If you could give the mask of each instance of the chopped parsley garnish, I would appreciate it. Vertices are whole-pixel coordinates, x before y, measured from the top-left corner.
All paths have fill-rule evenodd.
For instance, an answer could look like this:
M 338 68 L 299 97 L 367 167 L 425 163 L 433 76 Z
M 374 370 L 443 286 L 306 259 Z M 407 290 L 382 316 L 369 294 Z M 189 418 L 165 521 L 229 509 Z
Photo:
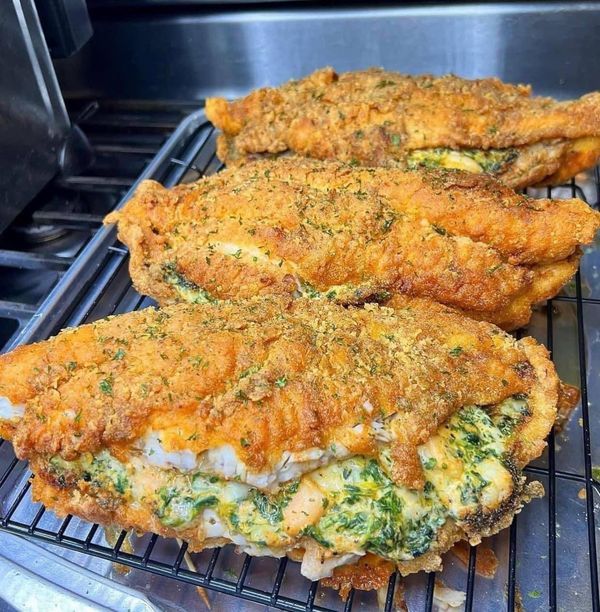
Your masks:
M 190 357 L 188 360 L 194 368 L 204 367 L 204 368 L 208 366 L 208 363 L 200 356 L 193 356 L 195 357 Z
M 236 399 L 237 399 L 241 400 L 245 402 L 249 400 L 250 399 L 249 397 L 243 390 L 239 389 L 235 394 Z
M 107 379 L 102 379 L 99 383 L 99 390 L 105 395 L 107 395 L 112 396 L 113 392 L 112 378 L 105 378 Z
M 396 219 L 394 218 L 396 217 L 392 216 L 384 220 L 383 224 L 382 225 L 382 231 L 385 233 L 389 232 Z
M 275 385 L 281 389 L 285 387 L 287 384 L 287 379 L 286 375 L 283 375 L 275 380 Z

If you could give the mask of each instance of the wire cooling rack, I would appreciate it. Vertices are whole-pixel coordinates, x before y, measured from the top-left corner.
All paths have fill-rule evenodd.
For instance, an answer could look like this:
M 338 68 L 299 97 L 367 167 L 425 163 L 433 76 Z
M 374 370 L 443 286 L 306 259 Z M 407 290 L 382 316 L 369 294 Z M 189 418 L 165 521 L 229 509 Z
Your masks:
M 508 529 L 488 541 L 500 563 L 494 579 L 483 578 L 476 573 L 477 549 L 472 547 L 466 567 L 449 554 L 440 577 L 445 584 L 466 593 L 465 610 L 542 609 L 599 610 L 597 536 L 599 482 L 594 479 L 594 465 L 600 464 L 600 447 L 595 450 L 593 442 L 600 434 L 600 423 L 595 402 L 600 395 L 600 251 L 596 246 L 589 248 L 574 281 L 536 313 L 525 333 L 534 336 L 550 349 L 562 379 L 581 388 L 581 402 L 563 432 L 550 434 L 546 453 L 525 471 L 542 482 L 547 496 L 528 505 Z M 62 520 L 31 501 L 29 493 L 31 475 L 25 463 L 16 459 L 9 444 L 0 441 L 0 529 L 150 572 L 284 610 L 334 610 L 369 609 L 376 605 L 375 595 L 352 591 L 344 603 L 332 592 L 299 576 L 298 565 L 286 559 L 267 559 L 235 554 L 232 547 L 211 550 L 192 556 L 196 569 L 189 569 L 186 560 L 187 546 L 151 534 L 131 540 L 121 531 L 113 545 L 106 544 L 103 528 L 69 516 Z M 127 270 L 128 252 L 117 242 L 114 227 L 101 228 L 12 344 L 42 340 L 60 329 L 146 306 L 152 302 L 134 291 Z M 200 110 L 185 119 L 138 179 L 151 178 L 172 186 L 221 169 L 215 154 L 215 133 Z M 600 201 L 600 178 L 598 169 L 565 186 L 531 191 L 531 195 L 560 198 L 578 196 L 597 208 Z M 418 574 L 401 581 L 410 610 L 433 610 L 436 574 Z M 392 574 L 383 605 L 386 611 L 394 609 L 394 596 L 400 581 Z M 135 184 L 122 201 L 130 196 Z

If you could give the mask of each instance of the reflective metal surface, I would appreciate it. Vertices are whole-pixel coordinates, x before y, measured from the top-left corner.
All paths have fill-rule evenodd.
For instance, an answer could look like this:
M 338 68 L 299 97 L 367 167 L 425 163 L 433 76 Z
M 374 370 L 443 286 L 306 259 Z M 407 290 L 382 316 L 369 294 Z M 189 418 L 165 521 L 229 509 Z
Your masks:
M 0 543 L 2 550 L 0 557 L 0 588 L 1 600 L 0 609 L 13 608 L 19 610 L 61 610 L 61 612 L 90 612 L 102 609 L 116 610 L 123 609 L 133 612 L 159 612 L 160 608 L 156 607 L 146 598 L 136 591 L 97 574 L 79 565 L 61 558 L 21 538 L 10 538 L 0 533 Z
M 63 58 L 68 57 L 75 53 L 88 41 L 92 34 L 92 29 L 86 4 L 86 0 L 36 0 L 36 5 L 44 34 L 52 58 Z
M 3 0 L 0 5 L 0 168 L 0 231 L 8 224 L 54 175 L 59 167 L 59 154 L 70 125 L 32 0 Z
M 600 24 L 600 2 L 523 2 L 389 8 L 343 8 L 327 9 L 276 7 L 217 12 L 176 6 L 169 13 L 139 6 L 134 10 L 117 8 L 93 13 L 94 37 L 76 57 L 56 63 L 61 84 L 69 95 L 90 94 L 115 98 L 198 99 L 211 95 L 236 96 L 261 85 L 275 85 L 328 64 L 341 71 L 376 65 L 407 72 L 456 73 L 466 77 L 498 76 L 508 81 L 532 83 L 537 93 L 568 97 L 600 88 L 600 63 L 597 59 Z

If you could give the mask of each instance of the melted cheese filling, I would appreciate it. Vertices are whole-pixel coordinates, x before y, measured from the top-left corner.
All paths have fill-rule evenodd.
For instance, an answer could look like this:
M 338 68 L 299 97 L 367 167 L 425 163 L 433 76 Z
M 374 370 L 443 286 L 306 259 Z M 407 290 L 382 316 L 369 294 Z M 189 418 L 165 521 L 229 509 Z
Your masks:
M 439 168 L 456 169 L 474 173 L 488 172 L 493 174 L 503 171 L 507 165 L 514 161 L 519 154 L 513 149 L 499 149 L 481 150 L 473 149 L 455 150 L 443 147 L 438 148 L 415 150 L 408 155 L 408 166 L 413 169 L 421 166 Z
M 301 570 L 311 581 L 329 575 L 335 566 L 350 562 L 369 552 L 397 562 L 413 559 L 435 547 L 439 530 L 451 518 L 459 524 L 474 513 L 481 516 L 490 515 L 515 493 L 516 477 L 506 442 L 518 424 L 529 415 L 526 399 L 515 396 L 488 411 L 476 406 L 466 407 L 451 417 L 430 440 L 418 449 L 426 480 L 423 491 L 411 490 L 394 482 L 390 475 L 389 447 L 383 446 L 378 459 L 359 456 L 335 460 L 284 484 L 275 493 L 266 493 L 249 484 L 236 481 L 239 463 L 231 447 L 224 447 L 215 455 L 204 454 L 194 468 L 190 454 L 178 459 L 165 452 L 158 463 L 149 460 L 152 455 L 140 453 L 124 464 L 105 451 L 95 456 L 88 453 L 72 463 L 55 456 L 49 463 L 49 471 L 58 480 L 78 479 L 87 482 L 87 490 L 100 489 L 125 503 L 143 507 L 174 532 L 195 529 L 199 541 L 221 537 L 236 544 L 246 553 L 281 557 L 294 548 L 301 547 L 308 551 Z M 300 456 L 293 463 L 304 468 L 327 457 L 317 450 Z M 203 471 L 208 464 L 234 475 L 230 479 Z M 278 472 L 281 479 L 286 473 L 290 459 Z

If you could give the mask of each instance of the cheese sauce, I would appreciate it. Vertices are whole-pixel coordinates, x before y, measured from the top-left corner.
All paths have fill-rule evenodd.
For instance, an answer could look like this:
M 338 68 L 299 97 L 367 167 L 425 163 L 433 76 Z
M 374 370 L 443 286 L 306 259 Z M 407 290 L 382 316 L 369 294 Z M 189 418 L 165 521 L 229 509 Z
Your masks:
M 515 429 L 529 414 L 525 396 L 515 396 L 488 410 L 475 406 L 465 407 L 449 419 L 430 440 L 418 449 L 425 476 L 424 490 L 411 490 L 394 482 L 390 475 L 389 447 L 383 446 L 378 459 L 357 456 L 333 461 L 279 487 L 275 493 L 268 493 L 246 484 L 201 471 L 188 471 L 154 465 L 141 453 L 125 465 L 105 451 L 95 456 L 88 453 L 72 463 L 55 456 L 49 461 L 50 471 L 62 487 L 78 478 L 128 503 L 140 504 L 150 509 L 162 524 L 176 530 L 195 527 L 204 538 L 223 537 L 232 541 L 251 554 L 281 556 L 296 546 L 305 546 L 307 539 L 319 546 L 327 559 L 356 558 L 370 552 L 395 562 L 410 560 L 429 551 L 435 543 L 440 529 L 450 517 L 459 524 L 474 512 L 492 512 L 513 494 L 515 482 L 507 441 Z M 317 579 L 315 571 L 307 566 L 306 571 L 311 579 Z
M 422 166 L 432 168 L 442 168 L 462 170 L 473 173 L 487 172 L 492 174 L 501 172 L 505 167 L 516 159 L 519 154 L 513 149 L 497 149 L 483 150 L 469 149 L 455 150 L 447 148 L 435 148 L 431 149 L 412 150 L 408 156 L 408 166 L 412 169 Z

